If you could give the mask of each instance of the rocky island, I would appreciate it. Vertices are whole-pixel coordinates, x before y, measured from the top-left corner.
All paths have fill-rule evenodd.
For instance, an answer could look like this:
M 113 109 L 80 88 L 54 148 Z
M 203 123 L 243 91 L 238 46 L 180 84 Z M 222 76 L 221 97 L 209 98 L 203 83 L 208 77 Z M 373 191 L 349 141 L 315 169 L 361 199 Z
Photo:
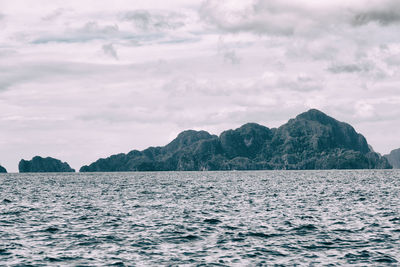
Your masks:
M 30 160 L 26 160 L 22 159 L 19 163 L 18 167 L 19 167 L 19 173 L 36 172 L 75 172 L 75 170 L 70 167 L 67 162 L 63 162 L 57 159 L 49 157 L 43 158 L 39 156 L 35 156 Z
M 0 173 L 7 173 L 7 170 L 3 167 L 0 165 Z
M 355 131 L 351 125 L 337 120 L 316 109 L 312 109 L 297 116 L 278 128 L 270 128 L 254 123 L 248 123 L 237 129 L 224 131 L 220 136 L 212 135 L 205 131 L 188 130 L 181 133 L 170 143 L 163 147 L 150 147 L 142 151 L 133 150 L 126 154 L 117 154 L 104 159 L 100 159 L 93 163 L 80 169 L 81 172 L 145 171 L 188 171 L 211 170 L 277 170 L 284 169 L 293 170 L 316 169 L 377 169 L 392 168 L 387 159 L 372 150 L 363 136 Z
M 388 159 L 389 163 L 393 166 L 393 168 L 399 169 L 400 167 L 400 149 L 396 149 L 392 151 L 391 150 L 390 154 L 383 156 Z

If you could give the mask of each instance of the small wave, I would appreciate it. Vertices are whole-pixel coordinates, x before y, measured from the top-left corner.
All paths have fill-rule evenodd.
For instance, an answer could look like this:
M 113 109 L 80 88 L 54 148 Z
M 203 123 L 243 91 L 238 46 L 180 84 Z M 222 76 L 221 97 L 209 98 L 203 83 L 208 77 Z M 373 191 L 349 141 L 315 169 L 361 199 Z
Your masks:
M 123 262 L 119 261 L 117 262 L 115 262 L 110 265 L 112 266 L 125 266 L 125 264 Z
M 337 221 L 339 222 L 335 222 L 331 225 L 345 225 L 346 223 L 342 221 Z
M 42 231 L 44 232 L 55 233 L 59 231 L 59 228 L 58 228 L 54 226 L 51 226 L 43 230 Z
M 77 245 L 79 246 L 83 246 L 85 247 L 90 246 L 97 245 L 101 243 L 100 241 L 94 239 L 90 239 L 90 240 L 83 241 L 78 243 Z
M 308 250 L 316 251 L 329 249 L 336 248 L 341 248 L 338 246 L 332 246 L 335 244 L 332 242 L 321 242 L 317 244 L 314 244 L 302 246 L 302 248 L 304 248 Z
M 132 244 L 130 245 L 133 247 L 141 248 L 148 247 L 155 245 L 155 242 L 150 239 L 143 239 L 139 240 Z
M 4 199 L 3 199 L 2 203 L 4 204 L 8 204 L 12 202 L 12 201 L 6 198 Z
M 69 236 L 75 239 L 80 239 L 87 238 L 90 236 L 80 233 L 76 233 Z
M 280 252 L 276 250 L 263 249 L 260 250 L 263 254 L 267 254 L 273 256 L 282 257 L 286 257 L 287 255 Z
M 392 256 L 386 255 L 382 255 L 384 256 L 380 256 L 373 259 L 374 262 L 383 263 L 397 263 L 398 261 L 394 258 Z
M 325 172 L 236 172 L 233 177 L 223 172 L 208 173 L 203 177 L 197 173 L 137 173 L 101 174 L 70 176 L 50 174 L 48 180 L 35 175 L 9 180 L 9 185 L 1 184 L 0 215 L 0 239 L 0 266 L 25 266 L 30 264 L 36 266 L 126 266 L 253 266 L 399 266 L 398 253 L 400 214 L 393 204 L 399 202 L 400 172 L 396 172 L 396 177 L 383 175 L 378 179 L 371 174 L 370 183 L 364 184 L 359 182 L 368 172 L 339 171 Z M 249 173 L 258 179 L 249 180 Z M 382 195 L 382 190 L 388 190 L 388 195 Z M 353 196 L 348 192 L 354 188 Z M 250 195 L 253 204 L 248 203 Z M 49 183 L 50 176 L 54 183 Z M 318 194 L 323 191 L 323 198 Z M 266 179 L 268 183 L 259 181 Z
M 354 233 L 354 230 L 349 229 L 345 229 L 341 228 L 339 229 L 334 229 L 331 231 L 337 232 L 352 233 Z
M 283 236 L 282 234 L 278 234 L 274 233 L 270 234 L 266 234 L 261 232 L 250 232 L 246 235 L 252 237 L 258 237 L 267 239 L 275 237 Z
M 361 251 L 356 254 L 351 253 L 347 253 L 344 257 L 348 259 L 349 259 L 368 258 L 372 257 L 371 253 L 365 250 Z
M 123 240 L 123 239 L 117 236 L 111 235 L 107 235 L 102 238 L 108 241 L 113 241 L 118 242 Z
M 191 242 L 203 239 L 201 237 L 196 235 L 189 234 L 187 235 L 182 236 L 167 238 L 166 241 L 168 242 L 177 244 L 182 243 Z
M 81 258 L 77 257 L 70 257 L 66 256 L 56 257 L 50 257 L 48 256 L 43 259 L 46 261 L 53 262 L 53 263 L 57 262 L 61 262 L 70 261 L 78 260 Z
M 222 222 L 218 219 L 211 218 L 213 219 L 205 219 L 204 222 L 210 224 L 218 224 Z
M 238 227 L 227 225 L 221 227 L 229 230 L 235 230 L 240 229 Z
M 13 254 L 12 253 L 8 251 L 8 250 L 4 248 L 0 248 L 0 255 L 5 256 Z
M 1 215 L 12 215 L 21 216 L 21 215 L 23 212 L 19 210 L 11 210 L 13 211 L 8 211 L 1 213 L 0 214 Z
M 294 231 L 299 235 L 304 235 L 315 231 L 319 229 L 314 225 L 312 224 L 304 224 L 292 229 L 292 231 Z

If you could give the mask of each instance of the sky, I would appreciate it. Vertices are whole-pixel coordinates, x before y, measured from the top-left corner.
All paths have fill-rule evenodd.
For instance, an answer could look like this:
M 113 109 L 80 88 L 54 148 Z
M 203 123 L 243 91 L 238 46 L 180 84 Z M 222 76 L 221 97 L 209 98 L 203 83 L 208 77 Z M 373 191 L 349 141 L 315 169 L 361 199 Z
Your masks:
M 188 129 L 205 130 L 218 135 L 224 130 L 238 127 L 247 122 L 255 122 L 270 127 L 277 127 L 310 108 L 316 108 L 341 121 L 348 122 L 364 135 L 376 151 L 385 154 L 400 146 L 400 4 L 398 0 L 339 0 L 331 1 L 309 0 L 198 0 L 141 1 L 135 0 L 34 0 L 0 0 L 0 164 L 10 172 L 17 172 L 19 159 L 30 159 L 36 155 L 53 157 L 68 162 L 75 170 L 100 158 L 131 150 L 168 144 L 179 132 Z

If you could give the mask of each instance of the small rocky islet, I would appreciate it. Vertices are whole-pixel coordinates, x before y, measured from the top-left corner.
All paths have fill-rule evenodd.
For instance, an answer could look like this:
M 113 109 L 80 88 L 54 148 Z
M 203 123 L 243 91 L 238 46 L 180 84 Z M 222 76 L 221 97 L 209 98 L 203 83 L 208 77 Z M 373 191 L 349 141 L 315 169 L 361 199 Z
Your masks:
M 7 173 L 7 171 L 4 167 L 0 165 L 0 173 Z
M 62 161 L 51 157 L 48 157 L 44 158 L 39 156 L 35 156 L 30 160 L 26 160 L 22 159 L 19 163 L 18 167 L 20 173 L 25 173 L 48 172 L 75 172 L 75 170 L 70 167 L 68 163 Z
M 172 142 L 162 147 L 150 147 L 142 151 L 133 150 L 126 154 L 122 153 L 98 160 L 90 165 L 81 167 L 80 172 L 148 171 L 190 171 L 213 170 L 274 170 L 337 169 L 388 169 L 392 167 L 386 158 L 373 151 L 362 134 L 357 133 L 351 125 L 337 120 L 316 109 L 312 109 L 297 116 L 278 128 L 270 128 L 254 123 L 248 123 L 237 129 L 224 131 L 220 136 L 212 135 L 205 131 L 188 130 L 181 133 Z

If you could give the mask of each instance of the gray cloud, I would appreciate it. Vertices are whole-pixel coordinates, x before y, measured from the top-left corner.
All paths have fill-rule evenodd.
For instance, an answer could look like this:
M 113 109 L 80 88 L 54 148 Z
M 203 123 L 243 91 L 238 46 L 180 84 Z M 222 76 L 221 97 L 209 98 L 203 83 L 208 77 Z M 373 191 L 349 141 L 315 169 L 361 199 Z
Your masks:
M 382 25 L 388 25 L 394 23 L 399 23 L 400 21 L 400 12 L 395 10 L 391 11 L 372 11 L 368 13 L 365 13 L 357 14 L 354 18 L 352 23 L 357 26 L 363 25 L 367 24 L 371 22 L 376 22 Z
M 105 54 L 109 56 L 113 57 L 113 58 L 118 60 L 118 57 L 117 52 L 113 45 L 114 44 L 106 44 L 102 46 L 102 49 L 104 53 Z
M 334 64 L 328 67 L 327 69 L 329 72 L 337 74 L 342 73 L 355 73 L 368 72 L 372 70 L 373 68 L 374 67 L 370 64 L 369 64 L 363 63 L 365 64 Z
M 324 83 L 322 79 L 315 78 L 306 74 L 300 74 L 295 77 L 281 77 L 279 81 L 280 88 L 281 87 L 287 88 L 290 90 L 303 92 L 314 91 L 322 91 L 324 88 Z
M 391 55 L 385 58 L 384 60 L 388 65 L 393 66 L 395 67 L 400 66 L 400 55 L 398 54 L 396 55 Z
M 65 79 L 69 79 L 72 77 L 79 79 L 95 76 L 100 74 L 105 75 L 110 73 L 113 71 L 118 71 L 122 69 L 134 69 L 134 66 L 110 66 L 102 64 L 93 64 L 63 61 L 65 62 L 51 62 L 29 63 L 16 65 L 14 64 L 0 65 L 0 70 L 1 74 L 0 79 L 0 90 L 5 90 L 18 85 L 20 86 L 24 84 L 37 81 L 50 80 L 51 82 L 58 81 Z
M 218 54 L 221 55 L 225 63 L 230 63 L 228 64 L 236 65 L 240 63 L 242 59 L 238 56 L 235 49 L 236 47 L 240 48 L 242 46 L 241 44 L 233 43 L 226 43 L 222 37 L 219 39 L 217 51 L 218 49 Z
M 225 51 L 223 54 L 223 57 L 226 62 L 233 64 L 239 64 L 241 60 L 237 55 L 235 51 L 233 50 L 229 51 Z
M 118 25 L 109 25 L 101 26 L 97 24 L 99 23 L 92 21 L 88 22 L 82 27 L 83 28 L 77 30 L 77 32 L 81 32 L 85 34 L 101 35 L 105 34 L 106 35 L 111 35 L 115 34 L 119 32 L 119 28 Z
M 138 10 L 127 12 L 121 15 L 122 20 L 129 21 L 138 29 L 145 31 L 152 31 L 171 30 L 179 28 L 185 25 L 184 21 L 185 17 L 184 15 L 173 12 L 167 11 L 160 11 Z
M 358 26 L 365 25 L 371 22 L 375 22 L 383 26 L 386 26 L 391 24 L 400 23 L 400 6 L 398 0 L 384 0 L 377 5 L 366 5 L 359 10 L 360 11 L 355 11 L 355 14 L 352 21 L 351 21 L 353 25 Z
M 46 21 L 50 21 L 54 20 L 58 18 L 68 11 L 68 9 L 63 8 L 59 8 L 50 13 L 42 17 L 42 20 Z
M 363 1 L 353 1 L 346 5 L 340 2 L 323 2 L 314 5 L 308 1 L 304 0 L 295 1 L 275 0 L 259 0 L 245 1 L 238 3 L 231 1 L 205 0 L 199 11 L 200 16 L 207 25 L 217 30 L 232 33 L 248 32 L 261 35 L 290 36 L 295 35 L 313 37 L 333 32 L 337 34 L 340 28 L 345 29 L 350 26 L 359 26 L 368 24 L 370 22 L 376 22 L 382 26 L 400 22 L 400 6 L 396 0 L 385 0 L 368 4 Z
M 68 43 L 81 42 L 85 42 L 98 39 L 105 39 L 120 38 L 125 36 L 121 33 L 117 24 L 111 25 L 106 25 L 102 26 L 94 21 L 90 21 L 83 25 L 82 27 L 74 29 L 68 29 L 62 34 L 45 34 L 42 36 L 33 40 L 32 43 L 37 44 L 53 42 L 63 42 Z

